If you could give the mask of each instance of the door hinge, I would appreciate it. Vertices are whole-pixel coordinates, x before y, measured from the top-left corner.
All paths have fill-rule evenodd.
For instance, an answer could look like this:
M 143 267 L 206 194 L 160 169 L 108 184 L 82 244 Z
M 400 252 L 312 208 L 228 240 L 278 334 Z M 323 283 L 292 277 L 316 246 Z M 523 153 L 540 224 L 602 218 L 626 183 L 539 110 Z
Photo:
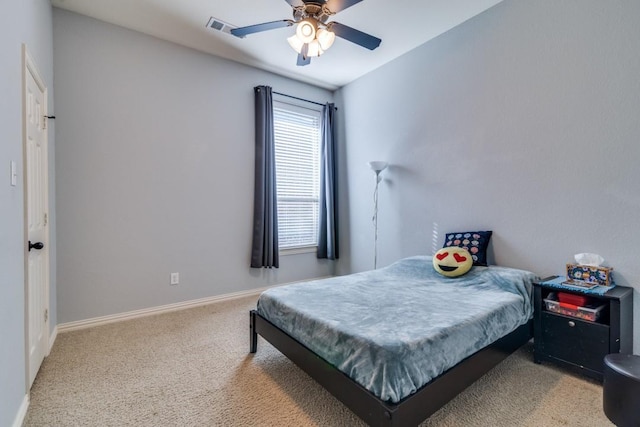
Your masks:
M 44 213 L 44 225 L 46 226 L 48 223 L 48 214 L 46 213 Z
M 45 309 L 44 314 L 44 321 L 47 322 L 48 320 L 48 309 Z

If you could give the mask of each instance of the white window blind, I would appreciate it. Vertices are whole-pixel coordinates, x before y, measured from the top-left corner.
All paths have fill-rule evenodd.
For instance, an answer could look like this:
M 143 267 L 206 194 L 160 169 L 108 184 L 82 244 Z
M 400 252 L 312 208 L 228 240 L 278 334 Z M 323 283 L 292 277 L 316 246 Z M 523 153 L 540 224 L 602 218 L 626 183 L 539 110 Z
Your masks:
M 318 246 L 319 191 L 319 157 L 321 112 L 281 102 L 274 101 L 274 125 L 278 218 L 279 248 L 288 249 L 309 246 Z

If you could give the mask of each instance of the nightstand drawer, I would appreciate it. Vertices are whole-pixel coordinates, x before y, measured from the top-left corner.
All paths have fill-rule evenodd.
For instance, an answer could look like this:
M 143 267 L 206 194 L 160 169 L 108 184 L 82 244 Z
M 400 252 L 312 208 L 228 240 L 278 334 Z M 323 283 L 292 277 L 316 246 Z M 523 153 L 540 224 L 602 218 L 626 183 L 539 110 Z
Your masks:
M 600 372 L 603 370 L 603 357 L 609 353 L 609 340 L 610 326 L 602 324 L 575 319 L 542 311 L 541 316 L 543 341 L 541 346 L 544 353 L 550 356 L 567 361 L 580 366 Z

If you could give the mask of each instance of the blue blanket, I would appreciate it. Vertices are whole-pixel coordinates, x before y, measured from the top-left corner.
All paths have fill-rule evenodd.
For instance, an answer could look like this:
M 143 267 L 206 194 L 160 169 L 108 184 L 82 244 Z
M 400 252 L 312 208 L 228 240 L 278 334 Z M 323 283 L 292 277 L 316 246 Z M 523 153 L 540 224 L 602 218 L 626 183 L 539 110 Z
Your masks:
M 562 290 L 576 291 L 576 290 L 582 293 L 591 294 L 603 295 L 607 292 L 615 287 L 615 283 L 610 286 L 598 285 L 592 288 L 585 288 L 574 286 L 564 284 L 567 280 L 566 276 L 559 276 L 540 283 L 544 285 Z
M 385 268 L 344 276 L 272 288 L 261 295 L 257 309 L 259 313 L 381 399 L 395 403 L 408 396 L 457 363 L 528 321 L 532 317 L 531 288 L 536 276 L 531 272 L 501 267 L 473 267 L 468 274 L 455 278 L 446 278 L 434 271 L 430 257 L 418 256 L 401 260 Z

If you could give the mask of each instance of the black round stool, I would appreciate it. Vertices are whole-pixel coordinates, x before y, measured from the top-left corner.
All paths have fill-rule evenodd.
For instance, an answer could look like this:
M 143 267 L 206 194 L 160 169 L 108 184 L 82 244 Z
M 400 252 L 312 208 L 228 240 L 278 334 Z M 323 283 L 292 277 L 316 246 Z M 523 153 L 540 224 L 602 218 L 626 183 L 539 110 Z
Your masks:
M 640 427 L 640 356 L 616 353 L 605 356 L 604 361 L 603 404 L 603 408 L 606 415 L 617 427 Z

